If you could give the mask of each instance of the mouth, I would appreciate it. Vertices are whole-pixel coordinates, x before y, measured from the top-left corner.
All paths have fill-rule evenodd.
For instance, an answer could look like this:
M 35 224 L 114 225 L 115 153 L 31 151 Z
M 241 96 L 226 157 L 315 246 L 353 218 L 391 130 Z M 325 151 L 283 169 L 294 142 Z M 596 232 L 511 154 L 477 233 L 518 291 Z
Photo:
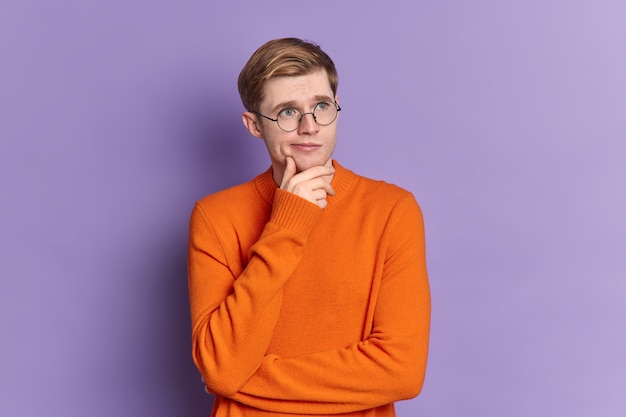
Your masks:
M 292 144 L 291 147 L 296 150 L 298 151 L 305 152 L 310 152 L 319 149 L 322 145 L 314 143 L 300 143 L 296 144 Z

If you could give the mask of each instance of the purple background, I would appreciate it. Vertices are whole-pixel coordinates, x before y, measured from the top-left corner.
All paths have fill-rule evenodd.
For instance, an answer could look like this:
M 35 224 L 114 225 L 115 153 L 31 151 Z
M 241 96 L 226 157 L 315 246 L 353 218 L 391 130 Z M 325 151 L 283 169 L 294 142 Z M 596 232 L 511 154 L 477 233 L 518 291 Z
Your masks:
M 0 416 L 207 416 L 210 404 L 191 361 L 186 275 L 187 222 L 192 205 L 201 196 L 249 179 L 269 165 L 262 142 L 249 136 L 240 122 L 241 105 L 236 90 L 236 76 L 251 53 L 267 39 L 294 35 L 317 41 L 335 60 L 340 73 L 341 114 L 337 160 L 360 174 L 396 183 L 414 192 L 423 209 L 427 228 L 428 263 L 433 297 L 431 353 L 425 386 L 419 398 L 398 404 L 399 416 L 623 416 L 626 412 L 626 186 L 626 4 L 622 1 L 438 1 L 236 2 L 119 0 L 98 1 L 0 1 L 0 338 Z

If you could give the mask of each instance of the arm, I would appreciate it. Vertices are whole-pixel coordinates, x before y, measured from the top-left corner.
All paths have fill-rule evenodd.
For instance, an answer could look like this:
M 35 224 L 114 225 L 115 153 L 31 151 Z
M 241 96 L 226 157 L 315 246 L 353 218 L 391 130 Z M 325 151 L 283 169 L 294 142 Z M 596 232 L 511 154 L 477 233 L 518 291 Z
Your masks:
M 274 326 L 280 310 L 283 285 L 300 261 L 307 238 L 320 212 L 318 207 L 286 191 L 277 190 L 270 219 L 257 242 L 252 246 L 250 259 L 247 266 L 239 276 L 234 275 L 240 267 L 229 265 L 225 253 L 230 248 L 224 248 L 207 215 L 198 204 L 191 214 L 188 265 L 191 315 L 192 319 L 192 355 L 211 392 L 224 395 L 236 392 L 258 367 L 262 360 L 272 336 Z
M 189 282 L 192 323 L 192 333 L 193 359 L 203 376 L 208 390 L 221 395 L 231 394 L 237 391 L 260 365 L 271 339 L 280 310 L 283 286 L 300 261 L 309 235 L 326 202 L 326 194 L 335 194 L 325 177 L 335 172 L 332 166 L 318 166 L 297 174 L 294 159 L 288 158 L 280 190 L 276 190 L 270 218 L 257 242 L 252 246 L 247 267 L 242 272 L 239 259 L 233 261 L 232 252 L 239 250 L 238 246 L 229 246 L 217 234 L 208 217 L 198 205 L 193 210 L 190 225 L 189 260 Z M 227 253 L 232 263 L 237 265 L 229 265 Z
M 289 359 L 282 359 L 274 355 L 267 355 L 258 369 L 240 390 L 230 398 L 245 404 L 268 411 L 313 414 L 345 413 L 372 408 L 415 396 L 421 391 L 425 373 L 428 344 L 430 313 L 430 298 L 426 270 L 422 214 L 412 196 L 399 202 L 391 215 L 383 240 L 387 246 L 384 255 L 384 266 L 375 306 L 371 333 L 366 339 L 343 349 L 332 350 Z

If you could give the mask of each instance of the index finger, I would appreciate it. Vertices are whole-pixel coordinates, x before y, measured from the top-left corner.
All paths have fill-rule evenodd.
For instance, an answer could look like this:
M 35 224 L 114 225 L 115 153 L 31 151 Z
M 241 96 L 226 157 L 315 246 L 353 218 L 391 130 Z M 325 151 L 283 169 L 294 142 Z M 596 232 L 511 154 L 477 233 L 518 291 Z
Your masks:
M 293 176 L 298 182 L 307 181 L 319 177 L 329 176 L 335 173 L 335 169 L 331 166 L 314 166 L 299 173 Z

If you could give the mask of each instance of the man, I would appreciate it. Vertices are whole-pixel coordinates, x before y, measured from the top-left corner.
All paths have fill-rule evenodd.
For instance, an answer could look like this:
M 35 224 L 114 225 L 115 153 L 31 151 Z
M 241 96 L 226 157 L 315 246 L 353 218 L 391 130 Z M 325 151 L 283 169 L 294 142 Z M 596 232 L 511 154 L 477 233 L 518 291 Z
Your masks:
M 395 416 L 393 402 L 417 396 L 421 389 L 425 373 L 429 332 L 430 300 L 425 261 L 424 235 L 421 211 L 412 195 L 396 186 L 358 176 L 332 159 L 340 108 L 337 93 L 338 76 L 332 59 L 316 45 L 289 37 L 268 42 L 254 53 L 239 76 L 239 91 L 244 105 L 243 122 L 250 133 L 265 142 L 271 162 L 269 170 L 247 183 L 207 196 L 197 203 L 191 215 L 189 251 L 189 282 L 192 325 L 193 358 L 210 392 L 216 395 L 212 417 L 299 415 Z

